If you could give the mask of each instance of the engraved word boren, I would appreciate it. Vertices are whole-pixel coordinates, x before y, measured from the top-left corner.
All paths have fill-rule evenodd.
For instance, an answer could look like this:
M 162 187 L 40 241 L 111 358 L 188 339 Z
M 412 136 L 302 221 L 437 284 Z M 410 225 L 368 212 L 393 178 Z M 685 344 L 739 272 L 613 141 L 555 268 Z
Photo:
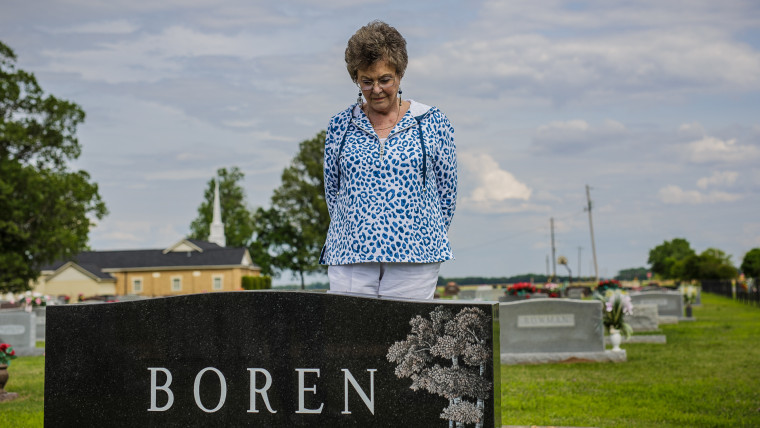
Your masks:
M 213 367 L 206 367 L 198 372 L 195 378 L 193 390 L 196 406 L 205 412 L 213 413 L 223 408 L 227 395 L 227 385 L 225 377 L 221 371 Z M 173 378 L 169 369 L 162 367 L 149 367 L 150 375 L 150 407 L 147 411 L 160 412 L 169 410 L 174 403 L 174 393 L 170 388 Z M 269 400 L 268 391 L 272 385 L 272 376 L 265 368 L 246 368 L 250 375 L 250 406 L 247 413 L 260 413 L 256 406 L 258 394 L 260 395 L 266 408 L 269 413 L 278 413 L 272 407 Z M 340 414 L 350 414 L 348 396 L 350 383 L 369 410 L 374 415 L 375 400 L 374 387 L 374 374 L 378 369 L 366 369 L 369 374 L 370 391 L 369 398 L 348 369 L 340 369 L 344 374 L 344 409 Z M 324 402 L 316 409 L 305 408 L 305 392 L 315 394 L 317 390 L 316 384 L 308 387 L 305 386 L 307 373 L 320 377 L 320 368 L 296 368 L 298 375 L 298 410 L 294 413 L 313 414 L 319 414 L 323 412 Z M 206 407 L 201 401 L 200 387 L 202 379 L 207 372 L 211 372 L 216 375 L 221 388 L 218 403 L 212 408 Z M 164 405 L 158 406 L 158 390 L 166 395 L 166 401 Z M 264 385 L 259 389 L 256 380 L 257 374 L 264 376 Z M 158 372 L 163 374 L 165 378 L 163 385 L 158 385 Z

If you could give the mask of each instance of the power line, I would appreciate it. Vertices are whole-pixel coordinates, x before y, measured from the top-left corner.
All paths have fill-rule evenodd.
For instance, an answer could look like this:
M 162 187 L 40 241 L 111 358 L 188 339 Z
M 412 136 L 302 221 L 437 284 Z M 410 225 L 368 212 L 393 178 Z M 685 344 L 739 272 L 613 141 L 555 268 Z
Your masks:
M 533 229 L 525 229 L 515 233 L 497 238 L 488 240 L 483 242 L 462 247 L 456 247 L 455 249 L 458 254 L 475 248 L 479 248 L 497 243 L 502 243 L 507 240 L 523 235 L 539 232 L 545 232 L 546 230 L 544 226 L 540 226 Z M 555 218 L 558 220 L 563 220 L 583 214 L 583 211 L 579 211 Z

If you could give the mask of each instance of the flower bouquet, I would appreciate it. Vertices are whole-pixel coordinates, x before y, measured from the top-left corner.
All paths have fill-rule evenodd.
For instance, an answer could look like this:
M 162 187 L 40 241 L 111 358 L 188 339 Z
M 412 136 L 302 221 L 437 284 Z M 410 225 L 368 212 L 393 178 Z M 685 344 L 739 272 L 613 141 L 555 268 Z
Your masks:
M 548 283 L 543 286 L 543 291 L 548 294 L 548 297 L 552 298 L 556 298 L 560 297 L 560 293 L 561 289 L 560 285 L 556 283 Z
M 612 279 L 610 280 L 605 280 L 599 281 L 598 286 L 597 284 L 596 292 L 604 296 L 608 290 L 616 290 L 621 289 L 620 281 Z
M 521 296 L 529 297 L 526 295 L 531 294 L 536 292 L 536 287 L 532 284 L 528 282 L 520 282 L 508 286 L 507 291 L 508 295 L 517 296 Z
M 34 293 L 27 291 L 21 301 L 24 305 L 25 312 L 31 312 L 33 308 L 38 307 L 43 307 L 47 306 L 48 302 L 48 297 L 36 292 Z
M 9 344 L 5 343 L 0 343 L 0 365 L 10 365 L 10 360 L 17 358 L 13 349 Z
M 603 312 L 603 324 L 608 333 L 611 328 L 619 330 L 625 338 L 629 338 L 633 332 L 632 328 L 624 319 L 625 315 L 631 315 L 633 312 L 633 307 L 630 296 L 619 290 L 610 290 L 604 295 L 598 293 L 594 294 L 596 298 L 604 303 Z
M 683 300 L 686 305 L 691 305 L 695 303 L 697 296 L 697 288 L 691 285 L 681 287 L 681 292 L 683 296 Z

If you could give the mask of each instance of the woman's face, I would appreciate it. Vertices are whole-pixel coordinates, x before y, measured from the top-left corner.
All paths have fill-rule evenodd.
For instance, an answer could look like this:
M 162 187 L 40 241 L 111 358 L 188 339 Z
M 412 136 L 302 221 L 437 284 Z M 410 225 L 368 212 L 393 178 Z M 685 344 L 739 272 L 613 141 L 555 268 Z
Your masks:
M 401 78 L 396 74 L 395 69 L 385 60 L 379 60 L 366 69 L 359 69 L 357 75 L 357 82 L 367 102 L 368 108 L 379 113 L 388 113 L 398 108 L 398 92 Z

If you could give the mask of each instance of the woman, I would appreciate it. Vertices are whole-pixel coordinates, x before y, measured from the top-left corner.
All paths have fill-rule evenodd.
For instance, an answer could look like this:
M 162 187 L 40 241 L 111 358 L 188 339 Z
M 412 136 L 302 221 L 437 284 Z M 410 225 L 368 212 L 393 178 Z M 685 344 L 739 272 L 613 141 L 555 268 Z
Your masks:
M 423 299 L 433 299 L 441 262 L 453 258 L 447 234 L 455 209 L 457 185 L 456 157 L 452 126 L 440 109 L 402 98 L 400 86 L 408 60 L 405 40 L 396 29 L 383 22 L 375 21 L 358 30 L 348 41 L 345 58 L 349 74 L 360 90 L 358 102 L 333 117 L 328 126 L 324 162 L 325 194 L 331 221 L 319 263 L 327 264 L 331 292 L 344 292 Z

